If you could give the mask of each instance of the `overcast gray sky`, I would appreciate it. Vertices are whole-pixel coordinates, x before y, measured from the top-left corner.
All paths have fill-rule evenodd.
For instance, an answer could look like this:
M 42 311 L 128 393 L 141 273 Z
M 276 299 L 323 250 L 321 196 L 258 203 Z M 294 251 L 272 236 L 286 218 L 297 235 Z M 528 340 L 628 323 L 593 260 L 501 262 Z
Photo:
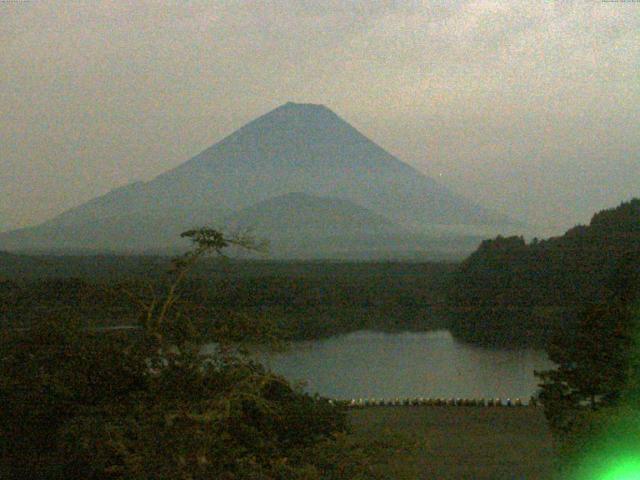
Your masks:
M 560 229 L 588 220 L 594 211 L 640 195 L 640 2 L 562 1 L 328 1 L 312 0 L 192 2 L 96 1 L 62 2 L 0 0 L 0 228 L 34 224 L 130 181 L 147 180 L 183 162 L 257 116 L 287 101 L 323 103 L 399 158 L 468 197 L 530 223 Z

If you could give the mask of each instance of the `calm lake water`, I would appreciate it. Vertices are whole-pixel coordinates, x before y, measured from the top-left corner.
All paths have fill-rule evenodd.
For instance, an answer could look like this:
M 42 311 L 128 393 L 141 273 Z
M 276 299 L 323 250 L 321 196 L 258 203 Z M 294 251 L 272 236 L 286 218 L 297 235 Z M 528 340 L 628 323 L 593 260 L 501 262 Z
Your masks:
M 473 398 L 517 398 L 528 399 L 537 390 L 537 381 L 532 371 L 546 369 L 553 366 L 544 352 L 533 350 L 491 350 L 457 343 L 448 331 L 412 333 L 383 333 L 363 331 L 316 341 L 294 343 L 291 349 L 282 354 L 259 354 L 260 359 L 291 381 L 306 381 L 306 391 L 337 399 L 366 398 L 446 397 Z

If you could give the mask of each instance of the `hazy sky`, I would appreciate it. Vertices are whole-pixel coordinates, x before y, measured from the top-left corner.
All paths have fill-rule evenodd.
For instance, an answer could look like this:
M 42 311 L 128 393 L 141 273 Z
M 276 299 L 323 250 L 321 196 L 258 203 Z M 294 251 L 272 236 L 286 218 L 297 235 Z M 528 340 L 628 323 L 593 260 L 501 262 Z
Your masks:
M 470 198 L 531 223 L 563 228 L 590 219 L 591 212 L 640 195 L 640 2 L 627 1 L 439 1 L 423 2 L 308 0 L 198 2 L 88 1 L 60 2 L 0 0 L 0 228 L 33 224 L 132 180 L 146 180 L 181 163 L 255 117 L 287 101 L 323 103 L 391 153 Z

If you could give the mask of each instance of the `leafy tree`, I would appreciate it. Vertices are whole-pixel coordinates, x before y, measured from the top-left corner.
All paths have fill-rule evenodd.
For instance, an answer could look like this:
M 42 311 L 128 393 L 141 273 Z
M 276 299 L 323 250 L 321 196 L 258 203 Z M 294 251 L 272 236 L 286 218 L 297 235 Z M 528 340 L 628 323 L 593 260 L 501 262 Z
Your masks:
M 572 355 L 576 362 L 564 369 L 562 363 L 557 370 L 543 373 L 544 382 L 542 393 L 545 410 L 557 442 L 558 464 L 558 478 L 567 479 L 600 478 L 625 478 L 632 473 L 637 475 L 637 459 L 640 452 L 638 442 L 640 431 L 640 304 L 633 302 L 631 307 L 618 311 L 613 307 L 595 306 L 587 310 L 581 322 L 583 332 L 578 336 L 587 341 L 582 344 L 586 352 Z M 588 331 L 587 326 L 602 329 L 601 347 L 596 347 L 599 335 L 595 330 Z M 570 395 L 570 385 L 574 387 L 574 395 Z
M 293 479 L 369 478 L 366 458 L 345 447 L 346 416 L 342 410 L 326 400 L 304 394 L 247 357 L 237 345 L 233 319 L 215 320 L 216 327 L 203 334 L 196 324 L 205 315 L 185 300 L 182 288 L 192 266 L 207 253 L 221 254 L 229 245 L 256 249 L 256 243 L 248 237 L 227 237 L 213 229 L 197 229 L 182 234 L 194 242 L 194 250 L 173 262 L 173 269 L 164 287 L 148 287 L 145 295 L 128 292 L 139 300 L 140 310 L 139 330 L 101 333 L 89 329 L 73 309 L 57 310 L 27 331 L 3 331 L 0 346 L 0 473 L 4 478 L 27 479 Z M 254 331 L 246 323 L 244 332 L 258 341 L 272 341 L 271 329 Z M 204 344 L 215 340 L 215 348 L 205 349 Z
M 618 301 L 605 304 L 598 304 L 587 307 L 582 314 L 574 331 L 556 336 L 547 348 L 549 359 L 558 365 L 557 369 L 536 373 L 542 381 L 540 395 L 545 408 L 545 413 L 553 430 L 560 432 L 566 432 L 572 429 L 576 415 L 586 408 L 593 410 L 615 403 L 619 398 L 626 385 L 628 375 L 629 357 L 633 340 L 631 317 L 627 306 Z

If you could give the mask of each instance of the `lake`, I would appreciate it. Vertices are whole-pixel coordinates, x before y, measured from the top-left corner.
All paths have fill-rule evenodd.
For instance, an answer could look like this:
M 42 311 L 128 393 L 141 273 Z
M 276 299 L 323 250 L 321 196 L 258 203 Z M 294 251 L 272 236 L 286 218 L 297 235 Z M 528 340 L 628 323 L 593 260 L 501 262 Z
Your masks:
M 526 401 L 536 391 L 538 382 L 532 371 L 548 369 L 553 365 L 542 350 L 491 350 L 457 342 L 448 331 L 409 333 L 385 333 L 361 331 L 316 341 L 296 342 L 286 353 L 272 354 L 260 353 L 258 358 L 291 381 L 306 381 L 306 391 L 335 399 L 368 398 L 388 399 L 413 397 L 474 398 L 521 398 Z

